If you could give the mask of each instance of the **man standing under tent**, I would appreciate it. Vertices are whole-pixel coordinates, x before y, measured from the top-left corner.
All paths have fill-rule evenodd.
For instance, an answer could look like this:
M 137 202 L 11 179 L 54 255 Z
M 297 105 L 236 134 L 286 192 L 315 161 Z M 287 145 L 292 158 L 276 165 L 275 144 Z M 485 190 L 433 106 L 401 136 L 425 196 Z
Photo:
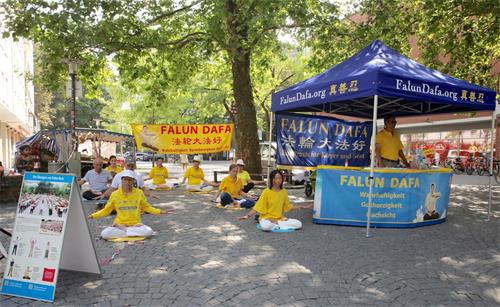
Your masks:
M 406 167 L 410 166 L 402 150 L 404 147 L 401 141 L 400 135 L 395 131 L 395 127 L 397 123 L 395 116 L 389 115 L 384 118 L 384 129 L 376 134 L 376 163 L 378 167 L 387 167 L 394 168 L 399 166 L 399 159 Z

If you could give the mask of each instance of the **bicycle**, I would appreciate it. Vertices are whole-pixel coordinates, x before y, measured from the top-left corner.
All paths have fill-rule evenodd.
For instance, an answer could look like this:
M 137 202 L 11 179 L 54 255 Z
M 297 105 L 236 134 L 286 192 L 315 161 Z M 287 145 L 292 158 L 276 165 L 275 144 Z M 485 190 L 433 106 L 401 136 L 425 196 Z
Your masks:
M 449 162 L 449 167 L 453 169 L 454 173 L 458 175 L 462 174 L 466 171 L 465 164 L 458 156 L 457 158 L 450 161 Z
M 484 174 L 488 174 L 489 172 L 489 164 L 486 158 L 484 157 L 479 157 L 481 158 L 477 158 L 475 164 L 475 168 L 477 172 L 478 175 L 481 176 Z
M 472 175 L 476 169 L 476 164 L 474 159 L 472 158 L 470 158 L 466 160 L 464 164 L 465 171 L 468 175 Z

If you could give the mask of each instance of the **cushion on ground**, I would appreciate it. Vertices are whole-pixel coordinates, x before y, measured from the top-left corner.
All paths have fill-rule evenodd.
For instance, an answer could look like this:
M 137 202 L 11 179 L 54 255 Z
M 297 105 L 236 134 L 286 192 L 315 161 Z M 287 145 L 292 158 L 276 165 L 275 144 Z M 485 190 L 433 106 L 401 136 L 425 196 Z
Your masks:
M 280 227 L 273 229 L 269 232 L 280 233 L 284 233 L 291 232 L 295 231 L 295 229 L 286 227 L 282 228 L 278 228 Z M 257 224 L 256 228 L 259 230 L 262 230 L 262 228 L 260 224 Z
M 237 211 L 242 210 L 246 209 L 244 208 L 238 207 L 234 207 L 231 205 L 224 206 L 219 203 L 217 203 L 215 207 L 218 208 L 229 210 Z
M 110 239 L 109 241 L 116 242 L 129 242 L 142 241 L 146 239 L 146 237 L 140 236 L 135 236 L 131 237 L 126 237 Z

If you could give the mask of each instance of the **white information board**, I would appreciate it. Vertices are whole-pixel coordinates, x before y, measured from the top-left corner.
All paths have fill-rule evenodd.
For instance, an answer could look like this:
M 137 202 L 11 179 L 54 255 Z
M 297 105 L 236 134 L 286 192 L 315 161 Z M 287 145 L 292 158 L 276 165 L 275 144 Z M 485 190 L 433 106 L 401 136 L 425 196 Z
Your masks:
M 84 212 L 81 199 L 74 175 L 68 174 L 25 173 L 19 199 L 11 242 L 8 253 L 1 294 L 17 296 L 46 301 L 54 301 L 54 297 L 59 269 L 65 269 L 100 274 L 101 272 Z

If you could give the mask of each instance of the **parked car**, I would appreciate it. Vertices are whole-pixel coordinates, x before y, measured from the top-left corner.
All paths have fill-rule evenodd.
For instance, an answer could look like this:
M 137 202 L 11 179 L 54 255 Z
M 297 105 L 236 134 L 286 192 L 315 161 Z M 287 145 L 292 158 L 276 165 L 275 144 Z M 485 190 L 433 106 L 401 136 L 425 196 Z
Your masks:
M 456 149 L 452 149 L 448 151 L 448 156 L 447 154 L 446 162 L 449 163 L 453 161 L 456 161 L 458 157 L 458 150 Z M 470 158 L 471 154 L 473 154 L 474 153 L 468 150 L 460 150 L 460 160 L 464 162 L 468 159 Z
M 276 142 L 271 142 L 271 150 L 269 150 L 269 142 L 262 142 L 259 144 L 260 146 L 261 164 L 264 170 L 266 170 L 268 165 L 269 157 L 270 152 L 270 166 L 273 170 L 276 165 L 276 156 L 277 146 Z M 308 176 L 308 171 L 300 168 L 295 168 L 290 171 L 285 171 L 291 174 L 291 179 L 292 183 L 297 184 L 303 184 Z
M 154 156 L 150 153 L 144 152 L 136 152 L 136 160 L 139 161 L 152 161 L 153 157 Z
M 306 170 L 302 169 L 292 169 L 292 180 L 294 184 L 298 185 L 300 184 L 304 184 L 309 176 L 310 172 Z
M 267 142 L 260 142 L 260 148 L 261 164 L 263 169 L 267 169 L 268 165 L 269 157 L 269 152 L 270 154 L 270 167 L 273 168 L 275 167 L 276 157 L 276 153 L 277 147 L 276 142 L 271 142 L 271 152 L 269 149 L 269 143 Z

